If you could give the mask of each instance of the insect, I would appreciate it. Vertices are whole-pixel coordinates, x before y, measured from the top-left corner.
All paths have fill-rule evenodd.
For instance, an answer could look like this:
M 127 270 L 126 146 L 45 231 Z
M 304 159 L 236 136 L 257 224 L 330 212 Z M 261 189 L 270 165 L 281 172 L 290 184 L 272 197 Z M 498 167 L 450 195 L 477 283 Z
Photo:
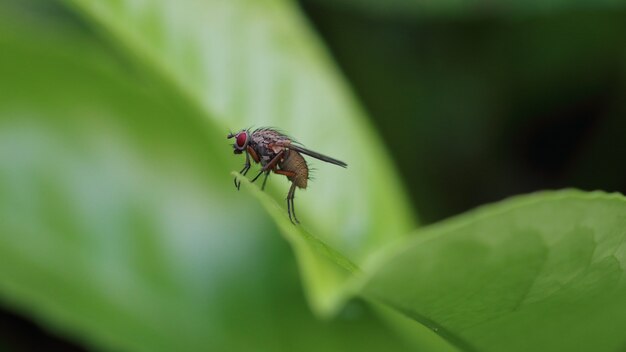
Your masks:
M 262 186 L 263 191 L 270 172 L 286 176 L 291 183 L 287 198 L 288 215 L 292 223 L 299 223 L 295 213 L 294 198 L 296 187 L 306 189 L 309 178 L 309 168 L 302 154 L 346 168 L 347 164 L 341 161 L 307 149 L 283 133 L 273 128 L 260 128 L 251 132 L 248 128 L 234 134 L 229 132 L 227 139 L 236 138 L 233 146 L 235 155 L 245 153 L 246 159 L 245 164 L 240 173 L 246 175 L 251 166 L 250 157 L 257 163 L 262 165 L 261 171 L 250 181 L 255 182 L 261 175 L 265 174 Z M 235 177 L 235 185 L 239 190 L 240 184 Z

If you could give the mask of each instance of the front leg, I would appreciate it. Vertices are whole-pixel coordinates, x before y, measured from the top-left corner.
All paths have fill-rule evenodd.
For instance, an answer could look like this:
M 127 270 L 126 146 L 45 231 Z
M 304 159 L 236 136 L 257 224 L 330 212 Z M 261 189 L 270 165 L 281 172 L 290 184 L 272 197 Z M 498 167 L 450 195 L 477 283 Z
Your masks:
M 249 153 L 247 152 L 245 152 L 246 157 L 246 161 L 244 166 L 240 173 L 241 174 L 245 176 L 250 168 L 251 166 Z M 234 182 L 237 189 L 238 190 L 240 189 L 241 181 L 237 182 L 237 177 L 235 177 Z

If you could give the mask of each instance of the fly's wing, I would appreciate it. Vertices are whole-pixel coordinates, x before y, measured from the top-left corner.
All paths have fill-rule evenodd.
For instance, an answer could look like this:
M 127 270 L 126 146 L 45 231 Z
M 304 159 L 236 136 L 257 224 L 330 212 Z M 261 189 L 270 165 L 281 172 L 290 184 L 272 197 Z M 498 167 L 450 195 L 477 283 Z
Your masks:
M 291 143 L 287 147 L 294 150 L 312 157 L 320 160 L 340 166 L 346 168 L 347 164 L 344 162 L 330 157 L 313 151 L 307 149 L 295 144 Z

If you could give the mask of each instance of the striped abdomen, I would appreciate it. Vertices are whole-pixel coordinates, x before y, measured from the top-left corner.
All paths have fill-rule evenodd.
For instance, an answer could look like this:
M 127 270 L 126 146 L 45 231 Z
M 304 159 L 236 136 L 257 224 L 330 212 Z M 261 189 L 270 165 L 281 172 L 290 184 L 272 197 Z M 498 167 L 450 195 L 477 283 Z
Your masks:
M 287 178 L 292 182 L 298 187 L 304 189 L 307 187 L 309 172 L 307 164 L 305 160 L 300 153 L 296 151 L 287 149 L 285 151 L 285 155 L 282 161 L 279 166 L 281 170 L 290 171 L 295 173 L 295 175 Z

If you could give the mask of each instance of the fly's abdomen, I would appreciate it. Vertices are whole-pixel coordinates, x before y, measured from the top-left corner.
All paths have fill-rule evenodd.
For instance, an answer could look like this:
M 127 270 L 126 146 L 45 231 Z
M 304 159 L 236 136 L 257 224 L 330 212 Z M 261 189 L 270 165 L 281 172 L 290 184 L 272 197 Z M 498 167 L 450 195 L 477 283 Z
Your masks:
M 287 149 L 285 152 L 285 156 L 280 166 L 280 170 L 290 171 L 295 173 L 295 176 L 287 177 L 291 181 L 299 188 L 305 189 L 307 185 L 309 174 L 308 166 L 305 160 L 300 153 L 296 152 L 297 151 Z

